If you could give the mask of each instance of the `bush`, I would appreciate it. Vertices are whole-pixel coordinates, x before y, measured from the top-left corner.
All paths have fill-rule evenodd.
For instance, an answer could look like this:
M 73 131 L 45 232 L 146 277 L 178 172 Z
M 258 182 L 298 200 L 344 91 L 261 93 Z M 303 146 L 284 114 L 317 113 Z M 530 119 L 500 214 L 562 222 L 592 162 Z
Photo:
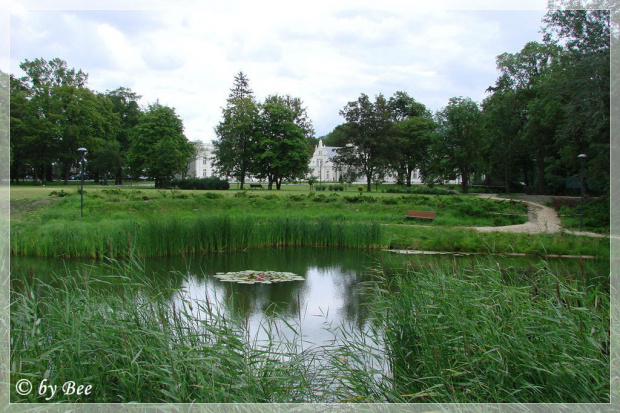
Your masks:
M 65 192 L 65 191 L 61 189 L 59 192 L 55 191 L 50 192 L 49 196 L 64 197 L 72 195 L 68 192 Z M 78 192 L 79 194 L 79 189 Z
M 439 188 L 434 188 L 422 186 L 414 186 L 416 187 L 402 188 L 389 188 L 384 192 L 389 193 L 417 194 L 438 195 L 453 195 L 457 191 L 443 189 Z
M 169 182 L 170 187 L 175 187 L 179 189 L 209 190 L 228 190 L 230 187 L 229 182 L 216 177 L 210 177 L 206 178 L 190 178 L 175 180 Z
M 327 189 L 327 185 L 323 185 L 322 184 L 318 185 L 314 185 L 315 190 L 318 191 L 325 191 Z
M 209 192 L 204 194 L 204 196 L 208 199 L 219 199 L 223 198 L 223 195 L 215 193 L 212 193 Z
M 289 200 L 294 201 L 298 201 L 296 202 L 302 201 L 306 199 L 306 195 L 302 194 L 297 194 L 299 195 L 290 195 L 288 196 Z

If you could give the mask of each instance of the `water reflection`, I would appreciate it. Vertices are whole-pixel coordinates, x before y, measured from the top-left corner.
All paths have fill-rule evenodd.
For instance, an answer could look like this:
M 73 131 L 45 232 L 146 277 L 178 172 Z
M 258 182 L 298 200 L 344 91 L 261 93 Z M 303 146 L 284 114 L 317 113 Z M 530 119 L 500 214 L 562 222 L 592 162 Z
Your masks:
M 325 326 L 349 325 L 362 331 L 368 328 L 369 318 L 364 306 L 373 296 L 362 293 L 361 284 L 369 279 L 369 269 L 381 263 L 386 269 L 407 267 L 466 266 L 474 270 L 480 261 L 486 261 L 486 265 L 505 267 L 514 266 L 526 269 L 533 265 L 540 265 L 540 260 L 532 259 L 437 256 L 405 256 L 379 251 L 373 252 L 339 249 L 289 248 L 270 250 L 266 249 L 188 257 L 173 257 L 144 260 L 141 271 L 127 270 L 126 275 L 130 278 L 149 277 L 161 291 L 157 293 L 179 306 L 188 301 L 196 303 L 203 302 L 229 317 L 237 317 L 247 323 L 251 334 L 257 341 L 265 338 L 265 329 L 272 328 L 291 339 L 295 339 L 291 326 L 301 333 L 300 340 L 318 345 L 331 342 L 334 338 L 333 331 L 326 331 Z M 12 277 L 19 278 L 24 274 L 31 279 L 49 281 L 52 273 L 72 275 L 77 271 L 90 274 L 94 277 L 103 276 L 111 271 L 110 265 L 100 261 L 38 259 L 15 257 L 11 260 Z M 247 285 L 223 282 L 211 276 L 218 272 L 230 272 L 244 270 L 282 271 L 300 274 L 305 280 L 266 285 L 259 284 Z M 557 273 L 578 277 L 588 284 L 593 279 L 603 285 L 609 284 L 600 280 L 609 278 L 609 261 L 550 260 L 545 263 Z M 102 283 L 101 288 L 110 289 L 115 287 Z M 198 316 L 198 305 L 193 306 Z M 19 288 L 16 282 L 11 288 Z M 266 327 L 267 322 L 273 323 Z

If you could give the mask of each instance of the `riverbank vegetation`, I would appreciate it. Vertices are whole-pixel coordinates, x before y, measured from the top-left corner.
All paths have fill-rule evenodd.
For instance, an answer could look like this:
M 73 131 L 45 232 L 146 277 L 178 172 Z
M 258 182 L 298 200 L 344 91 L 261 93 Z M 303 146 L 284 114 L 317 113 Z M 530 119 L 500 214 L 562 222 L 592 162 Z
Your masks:
M 87 268 L 70 274 L 59 274 L 47 284 L 28 273 L 12 281 L 11 310 L 11 402 L 138 402 L 142 403 L 295 402 L 344 402 L 605 403 L 609 402 L 609 276 L 577 273 L 561 278 L 542 265 L 527 268 L 501 267 L 492 261 L 482 260 L 463 266 L 416 263 L 413 259 L 402 268 L 377 267 L 374 280 L 365 285 L 376 298 L 369 304 L 373 318 L 365 329 L 342 325 L 329 327 L 337 339 L 323 346 L 301 346 L 301 335 L 294 323 L 288 323 L 289 338 L 273 327 L 272 320 L 264 319 L 265 341 L 249 334 L 246 321 L 224 313 L 204 299 L 197 299 L 148 277 L 136 262 L 110 264 L 107 275 L 93 276 Z M 69 381 L 92 385 L 91 396 L 58 395 L 16 394 L 16 382 L 25 379 L 49 378 L 52 385 Z
M 80 199 L 78 192 L 70 189 L 46 190 L 45 199 L 17 200 L 13 204 L 11 232 L 11 253 L 16 255 L 79 257 L 116 257 L 134 254 L 142 257 L 238 250 L 270 246 L 341 246 L 345 247 L 410 249 L 463 252 L 497 253 L 516 252 L 543 256 L 548 254 L 609 256 L 609 246 L 605 239 L 594 239 L 559 233 L 542 235 L 483 233 L 463 227 L 505 225 L 525 222 L 526 207 L 520 202 L 491 200 L 461 195 L 421 195 L 380 193 L 373 196 L 356 193 L 351 190 L 335 193 L 293 191 L 276 194 L 265 191 L 194 191 L 108 188 L 87 188 L 84 194 L 84 219 L 79 219 Z M 410 209 L 437 211 L 437 218 L 432 221 L 405 220 L 404 214 Z

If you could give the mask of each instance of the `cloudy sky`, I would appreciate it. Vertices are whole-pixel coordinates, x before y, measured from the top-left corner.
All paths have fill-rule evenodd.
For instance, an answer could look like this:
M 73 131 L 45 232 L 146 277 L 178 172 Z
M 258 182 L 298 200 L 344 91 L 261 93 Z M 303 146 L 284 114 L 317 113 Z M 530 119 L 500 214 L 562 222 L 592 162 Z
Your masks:
M 318 136 L 326 134 L 343 121 L 338 112 L 348 101 L 356 100 L 362 92 L 372 96 L 382 92 L 387 98 L 397 91 L 405 91 L 434 111 L 442 108 L 452 96 L 467 96 L 479 102 L 485 97 L 485 90 L 498 78 L 494 59 L 501 53 L 519 51 L 527 42 L 542 40 L 540 30 L 546 0 L 497 1 L 468 1 L 405 2 L 383 1 L 380 6 L 342 0 L 320 1 L 301 7 L 274 1 L 230 1 L 212 4 L 178 0 L 171 6 L 165 2 L 109 1 L 104 3 L 109 10 L 79 10 L 79 1 L 21 1 L 10 8 L 10 73 L 24 75 L 18 65 L 24 60 L 60 58 L 89 74 L 89 87 L 100 92 L 126 86 L 143 97 L 140 102 L 143 106 L 156 101 L 175 108 L 184 122 L 189 140 L 215 140 L 213 129 L 219 121 L 236 73 L 244 71 L 259 101 L 271 94 L 288 94 L 303 99 Z M 96 1 L 90 7 L 97 9 Z

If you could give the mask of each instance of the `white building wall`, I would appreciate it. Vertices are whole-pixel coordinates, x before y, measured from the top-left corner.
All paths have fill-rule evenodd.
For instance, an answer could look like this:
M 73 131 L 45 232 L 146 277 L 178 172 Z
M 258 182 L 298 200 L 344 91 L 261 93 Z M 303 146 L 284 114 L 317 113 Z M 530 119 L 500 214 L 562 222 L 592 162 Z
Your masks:
M 195 159 L 190 163 L 188 172 L 188 176 L 193 177 L 201 178 L 214 176 L 215 169 L 214 171 L 212 156 L 213 158 L 213 149 L 214 149 L 212 144 L 202 144 L 198 149 Z

